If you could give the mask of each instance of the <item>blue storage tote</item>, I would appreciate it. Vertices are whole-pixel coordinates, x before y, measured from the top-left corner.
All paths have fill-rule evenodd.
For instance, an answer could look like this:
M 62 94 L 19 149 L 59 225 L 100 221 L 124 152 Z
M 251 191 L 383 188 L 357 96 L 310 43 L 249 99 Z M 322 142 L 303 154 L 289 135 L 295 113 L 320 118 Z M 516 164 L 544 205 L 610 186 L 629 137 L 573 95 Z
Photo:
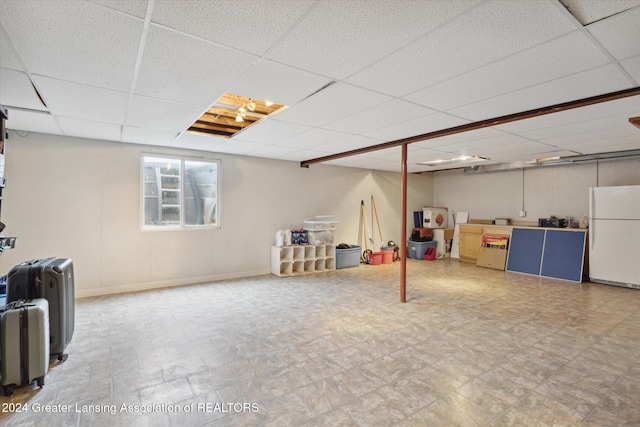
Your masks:
M 407 240 L 408 249 L 407 254 L 408 258 L 422 260 L 425 253 L 429 247 L 437 248 L 437 241 L 417 242 L 418 241 Z
M 360 263 L 360 259 L 361 255 L 362 247 L 357 245 L 350 245 L 351 247 L 346 249 L 342 249 L 336 248 L 336 269 L 346 268 L 353 267 L 358 267 Z

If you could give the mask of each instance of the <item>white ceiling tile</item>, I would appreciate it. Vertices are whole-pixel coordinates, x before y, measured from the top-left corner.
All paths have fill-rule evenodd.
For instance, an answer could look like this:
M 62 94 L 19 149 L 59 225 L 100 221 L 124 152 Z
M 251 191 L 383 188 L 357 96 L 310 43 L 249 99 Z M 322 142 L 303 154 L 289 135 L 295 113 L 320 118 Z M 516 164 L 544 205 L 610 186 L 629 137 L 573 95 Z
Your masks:
M 161 130 L 171 130 L 181 132 L 190 127 L 204 112 L 203 108 L 187 105 L 163 101 L 151 98 L 134 95 L 132 100 L 131 109 L 128 114 L 127 119 L 127 125 L 143 128 L 150 128 Z
M 640 149 L 640 138 L 636 135 L 631 135 L 624 137 L 617 136 L 612 138 L 607 138 L 595 140 L 574 142 L 575 143 L 563 143 L 562 147 L 568 150 L 576 151 L 585 154 L 591 154 L 638 149 Z
M 482 149 L 482 153 L 475 153 L 477 154 L 491 158 L 496 157 L 501 153 L 517 152 L 524 153 L 540 153 L 558 149 L 555 147 L 538 142 L 519 138 L 513 138 L 513 141 L 503 145 L 494 145 L 488 146 Z M 441 149 L 445 149 L 442 146 Z
M 495 128 L 509 132 L 527 134 L 532 131 L 588 121 L 602 118 L 628 114 L 631 111 L 637 111 L 640 115 L 640 96 L 629 97 L 607 102 L 569 110 L 509 123 L 497 126 Z
M 280 62 L 336 78 L 344 78 L 385 55 L 390 53 L 445 22 L 477 3 L 477 1 L 462 1 L 450 2 L 446 1 L 414 2 L 406 0 L 382 1 L 353 0 L 349 1 L 333 0 L 325 0 L 316 4 L 300 21 L 266 56 Z
M 442 113 L 435 114 L 407 121 L 366 133 L 363 135 L 386 141 L 393 141 L 404 138 L 415 136 L 464 124 L 469 122 L 467 120 Z
M 363 161 L 368 164 L 366 158 L 362 159 L 357 156 L 352 156 L 354 157 L 349 157 L 331 160 L 329 161 L 323 162 L 323 164 L 330 165 L 348 167 L 363 167 L 354 165 L 362 165 Z
M 461 74 L 572 31 L 574 27 L 551 2 L 535 1 L 517 1 L 488 1 L 454 20 L 425 37 L 350 78 L 350 82 L 364 87 L 373 88 L 392 95 L 401 96 Z M 394 78 L 389 76 L 402 76 L 402 78 Z
M 361 155 L 366 158 L 377 159 L 383 159 L 400 162 L 402 161 L 402 150 L 401 146 L 393 147 L 366 153 Z M 409 158 L 409 151 L 408 156 Z
M 608 57 L 599 49 L 579 30 L 567 35 L 456 77 L 406 96 L 406 99 L 440 110 L 447 110 L 539 84 L 609 63 Z
M 245 0 L 223 1 L 193 0 L 180 0 L 180 7 L 176 8 L 175 0 L 155 0 L 152 21 L 171 28 L 192 34 L 202 38 L 258 55 L 262 55 L 268 49 L 306 12 L 314 2 L 310 0 L 275 0 L 263 1 Z
M 441 151 L 436 150 L 432 150 L 419 147 L 414 147 L 413 144 L 409 146 L 408 157 L 408 163 L 414 164 L 422 162 L 427 162 L 450 157 L 448 154 Z
M 103 6 L 112 9 L 143 19 L 145 18 L 148 4 L 148 0 L 89 0 L 92 2 Z
M 128 98 L 127 93 L 80 84 L 34 75 L 34 83 L 52 113 L 57 116 L 62 116 L 123 125 L 127 110 Z
M 171 147 L 198 150 L 210 152 L 234 154 L 238 154 L 242 155 L 254 150 L 261 148 L 265 145 L 262 144 L 234 139 L 197 134 L 186 132 L 178 136 L 170 145 Z
M 633 7 L 640 5 L 640 0 L 617 0 L 613 1 L 593 0 L 560 0 L 563 5 L 571 12 L 582 25 L 586 25 L 593 22 L 597 21 Z
M 350 134 L 326 130 L 327 129 L 315 128 L 310 130 L 283 140 L 279 143 L 284 146 L 308 149 L 323 145 L 327 143 L 348 137 Z
M 616 59 L 620 60 L 635 56 L 640 54 L 640 22 L 640 7 L 636 7 L 627 11 L 594 23 L 587 27 L 591 33 Z
M 531 141 L 514 135 L 504 135 L 500 136 L 487 138 L 453 144 L 441 145 L 434 145 L 433 147 L 446 152 L 464 155 L 483 155 L 509 145 L 526 143 Z
M 256 123 L 237 134 L 239 138 L 246 141 L 257 142 L 265 144 L 275 144 L 281 142 L 286 139 L 304 132 L 311 129 L 307 126 L 300 125 L 267 119 L 257 122 L 256 122 Z
M 598 132 L 613 130 L 614 131 L 621 132 L 637 130 L 628 121 L 629 116 L 626 114 L 622 115 L 595 118 L 588 120 L 536 130 L 520 132 L 520 134 L 532 139 L 538 140 L 551 141 L 557 138 L 561 138 L 574 135 L 580 135 L 581 138 L 597 137 Z M 638 110 L 640 113 L 640 104 Z M 638 135 L 640 138 L 640 131 Z
M 455 134 L 441 137 L 417 143 L 422 145 L 423 147 L 442 147 L 452 145 L 462 145 L 479 141 L 484 141 L 489 144 L 492 139 L 500 140 L 500 138 L 505 136 L 505 132 L 489 127 L 479 129 Z
M 636 56 L 620 62 L 621 66 L 627 71 L 640 87 L 640 55 Z
M 180 133 L 176 131 L 141 128 L 129 126 L 125 126 L 123 130 L 122 142 L 153 145 L 170 145 Z
M 198 106 L 207 107 L 215 102 L 232 84 L 238 76 L 245 72 L 255 59 L 250 55 L 217 46 L 210 43 L 152 25 L 150 27 L 135 93 L 154 98 Z
M 130 90 L 143 24 L 142 20 L 87 2 L 23 1 L 3 0 L 3 22 L 15 45 L 24 60 L 28 70 L 32 73 L 122 91 Z
M 53 116 L 46 114 L 8 109 L 8 118 L 5 123 L 6 128 L 12 130 L 32 132 L 37 132 L 49 134 L 62 134 L 62 130 L 60 129 Z
M 594 141 L 612 140 L 616 138 L 623 140 L 626 138 L 635 138 L 640 142 L 640 131 L 632 125 L 627 123 L 627 126 L 608 130 L 600 129 L 589 132 L 585 131 L 568 135 L 541 139 L 539 141 L 561 147 L 567 147 L 576 144 Z
M 14 51 L 9 38 L 6 34 L 3 27 L 0 26 L 0 67 L 20 71 L 25 71 Z
M 44 111 L 48 110 L 46 106 L 42 104 L 27 75 L 23 72 L 0 68 L 0 104 L 18 107 Z
M 334 154 L 370 146 L 376 145 L 380 143 L 380 141 L 374 139 L 356 135 L 334 141 L 324 144 L 315 148 L 316 150 L 325 152 L 326 153 Z
M 324 86 L 332 80 L 328 78 L 266 60 L 261 60 L 255 64 L 232 85 L 229 92 L 240 95 L 274 102 L 278 104 L 292 106 Z
M 264 158 L 280 158 L 287 155 L 290 155 L 301 150 L 295 148 L 278 145 L 266 145 L 266 144 L 259 148 L 246 153 L 252 156 Z
M 326 153 L 321 152 L 313 150 L 309 150 L 303 149 L 304 150 L 299 150 L 286 155 L 279 157 L 279 159 L 299 162 L 315 158 L 321 157 L 326 155 Z
M 451 110 L 450 113 L 472 120 L 477 121 L 554 105 L 559 103 L 566 102 L 629 88 L 630 84 L 629 79 L 612 64 L 601 67 L 507 94 Z
M 65 135 L 77 137 L 105 140 L 116 141 L 121 141 L 121 130 L 122 126 L 114 124 L 90 121 L 86 120 L 64 117 L 58 117 L 58 121 Z
M 193 133 L 184 132 L 177 137 L 170 145 L 171 147 L 188 149 L 224 153 L 224 148 L 229 146 L 230 139 Z
M 24 132 L 40 132 L 82 137 L 288 160 L 297 162 L 458 126 L 473 121 L 638 86 L 640 82 L 640 57 L 635 26 L 640 0 L 623 0 L 597 3 L 584 0 L 578 2 L 586 16 L 604 18 L 616 7 L 618 13 L 634 1 L 636 9 L 594 23 L 588 27 L 603 45 L 594 51 L 593 40 L 555 0 L 415 1 L 408 0 L 236 1 L 95 0 L 91 1 L 50 0 L 44 1 L 1 0 L 0 58 L 0 103 L 9 95 L 25 107 L 40 104 L 27 77 L 31 77 L 55 116 L 9 110 L 8 128 Z M 623 99 L 416 143 L 409 145 L 409 172 L 441 169 L 418 166 L 415 162 L 477 154 L 492 158 L 487 164 L 504 161 L 530 160 L 542 156 L 639 149 L 640 135 L 627 118 L 640 115 L 640 95 Z M 275 101 L 292 107 L 231 138 L 181 133 L 225 91 Z M 400 147 L 394 147 L 332 162 L 343 166 L 400 171 Z M 618 64 L 603 66 L 602 46 L 621 59 Z M 145 40 L 142 26 L 148 7 L 152 20 Z M 236 26 L 256 29 L 247 35 Z M 402 100 L 384 94 L 412 97 Z
M 366 133 L 377 129 L 420 117 L 436 113 L 436 111 L 411 103 L 399 99 L 395 99 L 388 102 L 375 106 L 371 108 L 324 125 L 323 128 L 334 130 L 353 133 Z
M 362 111 L 392 99 L 387 96 L 342 83 L 336 83 L 313 95 L 296 105 L 278 114 L 278 120 L 301 124 L 311 126 L 320 126 L 346 116 Z
M 240 139 L 233 138 L 228 140 L 227 139 L 228 143 L 224 146 L 224 150 L 223 152 L 232 154 L 247 155 L 251 152 L 264 147 L 266 144 L 257 143 Z
M 323 164 L 364 169 L 372 170 L 391 171 L 399 171 L 401 167 L 400 162 L 368 158 L 363 156 L 352 157 L 333 160 L 323 163 Z

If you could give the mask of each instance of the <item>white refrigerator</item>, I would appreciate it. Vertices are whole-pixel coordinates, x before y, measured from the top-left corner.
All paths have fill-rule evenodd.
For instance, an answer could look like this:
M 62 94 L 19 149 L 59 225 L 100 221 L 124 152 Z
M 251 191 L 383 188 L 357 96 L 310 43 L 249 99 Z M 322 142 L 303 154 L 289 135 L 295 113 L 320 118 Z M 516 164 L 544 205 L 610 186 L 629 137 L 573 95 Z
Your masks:
M 590 187 L 589 204 L 589 272 L 590 280 L 594 282 L 636 288 L 640 289 L 640 185 L 633 186 L 599 187 Z

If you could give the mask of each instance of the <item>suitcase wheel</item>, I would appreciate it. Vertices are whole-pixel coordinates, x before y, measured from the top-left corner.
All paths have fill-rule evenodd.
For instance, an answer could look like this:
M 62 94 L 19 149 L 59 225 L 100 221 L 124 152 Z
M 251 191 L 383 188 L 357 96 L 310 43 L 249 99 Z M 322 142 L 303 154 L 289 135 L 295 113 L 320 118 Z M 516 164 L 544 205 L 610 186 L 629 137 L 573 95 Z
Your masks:
M 4 385 L 3 387 L 4 395 L 7 396 L 11 396 L 13 393 L 15 386 L 13 385 Z
M 63 353 L 59 353 L 57 358 L 58 362 L 63 362 L 67 360 L 68 358 L 68 354 Z
M 44 380 L 44 376 L 42 377 L 36 378 L 36 382 L 37 386 L 41 388 L 43 387 L 45 383 Z

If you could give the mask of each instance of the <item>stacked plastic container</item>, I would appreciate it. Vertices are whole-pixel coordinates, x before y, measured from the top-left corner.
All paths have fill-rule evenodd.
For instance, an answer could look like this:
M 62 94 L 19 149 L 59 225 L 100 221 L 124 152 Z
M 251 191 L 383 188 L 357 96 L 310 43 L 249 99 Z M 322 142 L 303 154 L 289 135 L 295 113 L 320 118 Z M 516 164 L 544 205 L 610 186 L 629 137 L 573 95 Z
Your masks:
M 322 215 L 304 219 L 304 227 L 307 231 L 309 244 L 314 245 L 329 245 L 334 243 L 334 233 L 339 221 L 336 221 L 333 215 Z

